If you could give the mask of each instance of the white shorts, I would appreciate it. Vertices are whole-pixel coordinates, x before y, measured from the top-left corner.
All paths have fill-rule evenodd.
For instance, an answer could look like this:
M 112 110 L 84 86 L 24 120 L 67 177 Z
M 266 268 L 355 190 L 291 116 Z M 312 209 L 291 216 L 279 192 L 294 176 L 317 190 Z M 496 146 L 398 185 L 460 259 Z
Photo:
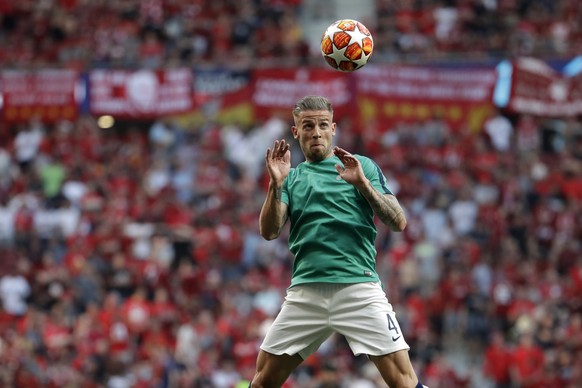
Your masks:
M 349 284 L 313 283 L 299 285 L 289 288 L 280 312 L 267 333 L 261 346 L 262 350 L 276 355 L 285 354 L 293 355 L 298 354 L 304 359 L 317 350 L 321 344 L 335 332 L 345 337 L 354 355 L 364 354 L 377 356 L 392 353 L 400 350 L 409 349 L 391 306 L 379 282 Z

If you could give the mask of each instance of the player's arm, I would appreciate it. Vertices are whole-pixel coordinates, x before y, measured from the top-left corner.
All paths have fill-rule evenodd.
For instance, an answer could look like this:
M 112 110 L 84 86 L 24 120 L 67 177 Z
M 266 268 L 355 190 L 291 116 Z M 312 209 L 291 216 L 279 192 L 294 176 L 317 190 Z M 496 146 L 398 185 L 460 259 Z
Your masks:
M 267 149 L 265 160 L 270 179 L 267 194 L 260 213 L 259 220 L 259 229 L 261 236 L 267 240 L 272 240 L 278 237 L 288 217 L 288 205 L 282 201 L 283 184 L 290 170 L 290 154 L 289 145 L 283 140 L 276 140 L 273 149 Z
M 366 199 L 372 208 L 374 212 L 383 223 L 390 227 L 392 231 L 400 232 L 404 230 L 407 224 L 404 212 L 395 196 L 391 194 L 381 194 L 372 184 L 368 179 L 365 183 L 357 187 L 360 192 Z
M 269 186 L 266 198 L 261 210 L 259 219 L 260 235 L 267 240 L 272 240 L 278 237 L 288 217 L 287 204 L 281 201 L 282 187 L 271 183 Z

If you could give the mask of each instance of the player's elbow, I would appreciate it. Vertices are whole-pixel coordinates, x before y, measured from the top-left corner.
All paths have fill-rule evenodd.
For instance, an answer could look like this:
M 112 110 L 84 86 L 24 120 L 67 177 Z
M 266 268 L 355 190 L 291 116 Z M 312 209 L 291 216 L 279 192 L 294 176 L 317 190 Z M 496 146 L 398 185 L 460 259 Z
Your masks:
M 269 241 L 275 239 L 279 236 L 286 221 L 286 218 L 282 217 L 272 216 L 267 216 L 264 214 L 262 212 L 259 221 L 259 233 L 265 240 Z
M 399 232 L 403 232 L 405 229 L 407 225 L 407 222 L 405 218 L 402 218 L 400 219 L 392 225 L 392 231 Z
M 261 233 L 261 235 L 265 240 L 270 241 L 276 239 L 278 236 L 278 234 L 268 233 Z
M 261 227 L 259 231 L 259 233 L 265 240 L 270 241 L 275 239 L 279 236 L 280 232 L 277 230 L 273 230 L 266 228 Z

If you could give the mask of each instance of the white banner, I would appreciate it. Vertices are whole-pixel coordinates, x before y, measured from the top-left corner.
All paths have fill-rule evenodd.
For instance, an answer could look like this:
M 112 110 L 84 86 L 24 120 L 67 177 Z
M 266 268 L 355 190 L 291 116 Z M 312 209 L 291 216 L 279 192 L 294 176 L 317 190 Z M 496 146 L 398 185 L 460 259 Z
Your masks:
M 122 70 L 95 70 L 90 72 L 89 79 L 89 103 L 91 114 L 102 115 L 106 114 L 121 117 L 146 118 L 163 115 L 182 113 L 192 108 L 192 88 L 193 76 L 190 69 L 172 69 L 159 71 L 145 70 L 132 71 Z

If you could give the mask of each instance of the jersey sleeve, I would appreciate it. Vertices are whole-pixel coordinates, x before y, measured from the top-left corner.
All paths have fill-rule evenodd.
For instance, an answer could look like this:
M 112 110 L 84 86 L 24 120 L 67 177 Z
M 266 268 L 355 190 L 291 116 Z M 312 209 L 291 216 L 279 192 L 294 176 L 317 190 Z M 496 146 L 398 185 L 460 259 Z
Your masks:
M 290 205 L 289 186 L 289 182 L 294 171 L 294 169 L 291 169 L 291 171 L 285 180 L 282 187 L 281 198 L 281 202 L 285 203 L 288 207 Z
M 394 194 L 387 184 L 387 180 L 379 166 L 371 159 L 363 156 L 357 156 L 362 166 L 365 176 L 369 179 L 372 184 L 380 193 L 385 194 L 389 194 L 394 195 Z

